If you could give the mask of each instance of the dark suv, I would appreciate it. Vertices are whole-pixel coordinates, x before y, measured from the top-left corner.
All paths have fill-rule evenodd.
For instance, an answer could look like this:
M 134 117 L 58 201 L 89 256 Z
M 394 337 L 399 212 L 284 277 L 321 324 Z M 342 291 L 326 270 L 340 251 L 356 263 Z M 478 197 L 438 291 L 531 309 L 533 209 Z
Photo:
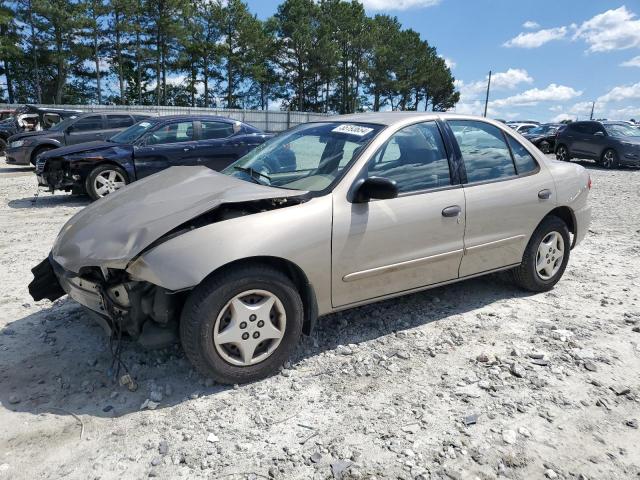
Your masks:
M 7 118 L 0 122 L 0 155 L 3 155 L 8 143 L 8 139 L 12 136 L 22 132 L 38 131 L 47 130 L 67 118 L 79 115 L 83 112 L 76 110 L 72 110 L 44 107 L 40 107 L 32 105 L 25 105 L 18 108 Z
M 144 114 L 123 112 L 111 113 L 84 113 L 67 119 L 45 131 L 19 133 L 10 137 L 8 147 L 6 151 L 6 162 L 12 164 L 26 165 L 30 163 L 35 165 L 37 156 L 49 150 L 65 146 L 94 141 L 103 141 L 138 122 L 151 116 L 151 114 Z
M 599 165 L 605 168 L 613 168 L 619 166 L 640 166 L 640 131 L 623 122 L 578 121 L 570 124 L 559 130 L 556 139 L 556 159 L 563 161 L 568 161 L 572 158 L 594 159 Z

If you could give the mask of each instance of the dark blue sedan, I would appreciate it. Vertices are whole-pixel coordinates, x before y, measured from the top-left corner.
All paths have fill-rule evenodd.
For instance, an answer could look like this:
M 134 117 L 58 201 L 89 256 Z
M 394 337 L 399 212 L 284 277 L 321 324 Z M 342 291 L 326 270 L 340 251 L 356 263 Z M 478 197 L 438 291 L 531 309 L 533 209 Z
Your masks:
M 38 156 L 36 172 L 39 185 L 48 187 L 50 191 L 61 190 L 87 194 L 93 199 L 101 198 L 134 181 L 170 167 L 180 165 L 203 165 L 215 170 L 222 170 L 273 135 L 264 133 L 250 125 L 224 117 L 183 115 L 160 117 L 143 120 L 105 141 L 85 143 L 56 149 Z

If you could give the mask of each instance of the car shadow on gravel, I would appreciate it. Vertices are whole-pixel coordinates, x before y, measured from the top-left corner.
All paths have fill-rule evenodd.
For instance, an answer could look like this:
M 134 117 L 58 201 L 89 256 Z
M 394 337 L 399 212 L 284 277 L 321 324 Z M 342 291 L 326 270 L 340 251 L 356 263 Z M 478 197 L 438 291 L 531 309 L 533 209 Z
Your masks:
M 29 166 L 25 166 L 23 167 L 0 167 L 0 173 L 15 173 L 28 172 L 32 172 L 34 171 L 34 167 Z
M 51 413 L 58 415 L 86 415 L 100 417 L 119 417 L 139 410 L 145 401 L 160 394 L 158 409 L 178 404 L 195 397 L 214 395 L 232 387 L 213 384 L 192 371 L 178 344 L 164 350 L 146 351 L 135 342 L 124 340 L 121 358 L 138 385 L 134 392 L 116 383 L 109 343 L 103 331 L 78 304 L 66 298 L 8 325 L 0 334 L 0 401 L 6 409 L 34 414 Z M 291 360 L 294 369 L 298 362 L 334 349 L 339 345 L 356 344 L 459 315 L 505 300 L 529 295 L 509 284 L 501 274 L 484 277 L 376 303 L 320 318 L 312 335 L 304 338 Z M 126 371 L 121 367 L 120 376 Z
M 39 208 L 48 208 L 64 206 L 73 207 L 87 206 L 90 202 L 89 197 L 78 195 L 65 194 L 61 195 L 41 195 L 11 200 L 7 203 L 10 208 L 20 209 Z

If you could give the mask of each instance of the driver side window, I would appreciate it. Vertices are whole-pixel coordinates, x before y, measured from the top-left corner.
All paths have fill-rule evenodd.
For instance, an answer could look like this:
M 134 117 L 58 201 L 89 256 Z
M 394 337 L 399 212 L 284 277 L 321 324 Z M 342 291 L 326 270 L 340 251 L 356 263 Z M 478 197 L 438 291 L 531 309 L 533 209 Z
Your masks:
M 186 142 L 194 140 L 194 133 L 193 124 L 190 120 L 185 122 L 178 122 L 165 125 L 150 133 L 146 141 L 146 145 L 171 144 L 175 143 Z
M 451 185 L 451 180 L 447 155 L 437 124 L 433 120 L 408 126 L 395 133 L 381 148 L 373 157 L 368 167 L 367 177 L 382 177 L 396 181 L 398 192 L 403 193 L 413 192 Z

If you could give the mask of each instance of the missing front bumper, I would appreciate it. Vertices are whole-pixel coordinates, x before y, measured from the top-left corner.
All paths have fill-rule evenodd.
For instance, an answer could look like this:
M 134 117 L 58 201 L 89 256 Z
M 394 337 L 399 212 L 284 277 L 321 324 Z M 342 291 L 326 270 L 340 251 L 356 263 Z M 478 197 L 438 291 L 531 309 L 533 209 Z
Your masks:
M 59 282 L 49 258 L 48 257 L 31 270 L 34 276 L 33 280 L 28 287 L 30 294 L 35 301 L 46 299 L 53 301 L 61 297 L 66 293 Z

